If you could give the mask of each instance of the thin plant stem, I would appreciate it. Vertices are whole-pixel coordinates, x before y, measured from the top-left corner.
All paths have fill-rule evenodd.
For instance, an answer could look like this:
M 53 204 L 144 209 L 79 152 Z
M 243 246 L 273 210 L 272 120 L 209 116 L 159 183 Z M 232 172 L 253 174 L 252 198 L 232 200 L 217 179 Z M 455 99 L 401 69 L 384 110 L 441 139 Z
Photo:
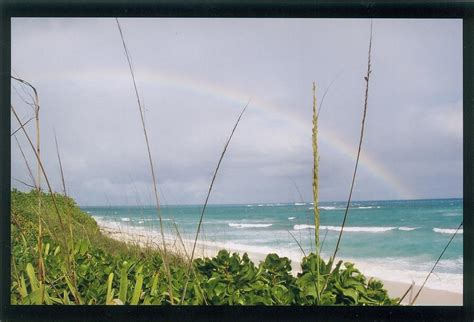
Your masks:
M 219 159 L 213 175 L 208 191 L 201 213 L 197 229 L 189 263 L 188 265 L 186 281 L 184 285 L 184 288 L 181 299 L 181 304 L 183 304 L 185 297 L 187 286 L 189 282 L 190 273 L 195 252 L 197 242 L 198 238 L 201 228 L 204 215 L 208 202 L 217 174 L 224 156 L 227 150 L 229 144 L 240 121 L 250 102 L 249 100 L 241 112 L 224 147 Z
M 59 150 L 59 148 L 56 133 L 56 132 L 54 129 L 54 134 L 56 150 L 58 159 L 59 167 L 60 165 L 60 170 L 62 185 L 64 195 L 67 197 L 67 193 L 65 181 L 64 175 L 61 158 Z
M 364 128 L 365 124 L 366 114 L 368 102 L 368 97 L 369 83 L 371 71 L 371 59 L 372 37 L 372 30 L 373 25 L 371 20 L 370 33 L 368 53 L 368 60 L 367 73 L 364 78 L 366 82 L 365 97 L 363 115 L 361 129 L 360 137 L 357 156 L 352 180 L 348 199 L 345 210 L 343 221 L 336 245 L 333 255 L 329 259 L 329 270 L 332 270 L 332 266 L 335 260 L 339 247 L 347 217 L 349 207 L 352 195 L 358 165 L 363 139 Z M 326 278 L 323 286 L 321 290 L 321 294 L 326 288 L 330 277 Z M 334 271 L 331 271 L 330 275 L 334 274 Z
M 431 275 L 447 249 L 458 232 L 461 227 L 463 226 L 463 222 L 462 221 L 455 231 L 446 245 L 438 258 L 433 266 L 431 270 L 426 277 L 422 285 L 415 296 L 410 304 L 411 305 L 413 305 L 417 299 L 419 295 L 423 289 L 426 283 Z
M 408 294 L 412 289 L 414 286 L 414 284 L 412 283 L 400 299 L 399 298 L 398 305 L 400 305 L 401 303 Z
M 300 249 L 302 253 L 305 256 L 303 257 L 307 257 L 307 256 L 304 250 L 299 242 L 293 234 L 288 230 L 287 231 L 295 241 Z
M 12 179 L 32 189 L 36 189 L 36 186 L 29 184 L 23 181 L 16 178 L 11 177 L 13 178 Z
M 293 183 L 298 194 L 300 198 L 301 203 L 305 202 L 304 201 L 302 194 L 298 186 L 295 181 L 291 178 L 289 178 L 292 182 Z M 313 250 L 313 246 L 312 235 L 310 230 L 308 230 L 309 242 L 310 240 L 311 253 Z M 309 219 L 305 212 L 306 223 L 309 225 Z M 298 213 L 298 209 L 296 205 L 295 206 L 296 213 Z M 301 234 L 300 237 L 301 239 Z
M 325 234 L 322 241 L 319 252 L 321 255 L 323 247 L 327 236 L 328 230 L 329 229 L 325 229 Z
M 54 129 L 54 134 L 56 150 L 60 169 L 60 172 L 62 184 L 64 196 L 67 198 L 68 196 L 65 181 L 63 168 L 60 154 L 59 149 L 58 141 L 57 140 L 56 132 Z M 74 239 L 72 225 L 72 215 L 69 203 L 67 199 L 66 198 L 67 204 L 68 219 L 69 235 L 70 235 L 71 251 L 74 247 Z M 77 280 L 76 273 L 75 262 L 73 259 L 72 264 L 72 275 L 75 285 Z M 70 255 L 74 256 L 73 254 Z
M 163 262 L 168 278 L 170 300 L 171 304 L 174 304 L 173 292 L 172 287 L 171 274 L 169 266 L 166 242 L 163 229 L 162 217 L 160 211 L 160 204 L 158 194 L 156 179 L 151 151 L 144 118 L 144 114 L 136 82 L 131 60 L 131 56 L 126 45 L 122 30 L 119 22 L 117 18 L 116 20 L 117 25 L 121 38 L 126 58 L 128 63 L 131 76 L 135 92 L 139 110 L 143 131 L 147 148 L 149 163 L 153 182 L 154 194 L 157 210 L 160 226 L 160 230 L 163 246 Z
M 17 135 L 13 135 L 14 138 L 20 151 L 26 166 L 28 171 L 29 176 L 33 183 L 33 188 L 36 188 L 36 183 L 33 173 L 26 157 L 16 136 Z
M 334 83 L 339 77 L 341 75 L 342 71 L 333 79 L 325 90 L 321 99 L 321 101 L 317 114 L 318 119 L 320 117 L 320 113 L 323 107 L 324 100 L 329 91 L 329 90 Z
M 372 22 L 371 20 L 370 33 L 370 38 L 369 43 L 368 56 L 367 73 L 364 79 L 366 83 L 365 96 L 363 115 L 360 136 L 355 166 L 352 179 L 349 195 L 346 206 L 343 220 L 334 252 L 332 257 L 332 261 L 334 261 L 337 254 L 347 218 L 349 208 L 351 200 L 358 166 L 361 150 L 363 140 L 364 128 L 365 124 L 368 101 L 369 85 L 371 70 L 371 59 L 372 37 Z
M 31 121 L 35 119 L 35 116 L 33 116 L 23 123 L 24 127 L 25 126 Z M 20 127 L 18 128 L 11 133 L 11 136 L 13 136 L 22 128 Z

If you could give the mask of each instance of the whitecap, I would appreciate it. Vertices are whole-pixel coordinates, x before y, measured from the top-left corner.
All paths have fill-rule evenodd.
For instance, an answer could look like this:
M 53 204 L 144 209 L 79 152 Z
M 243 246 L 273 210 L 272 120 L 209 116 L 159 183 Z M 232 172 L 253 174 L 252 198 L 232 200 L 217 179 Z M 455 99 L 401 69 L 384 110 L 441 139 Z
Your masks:
M 310 229 L 315 229 L 315 226 L 314 225 L 300 224 L 296 224 L 298 225 L 294 225 L 293 229 L 295 230 Z
M 385 232 L 396 229 L 396 227 L 344 227 L 344 231 L 347 232 L 367 232 L 376 233 Z M 320 226 L 320 229 L 326 229 L 334 231 L 338 231 L 342 230 L 340 226 Z
M 272 226 L 272 224 L 254 224 L 236 223 L 231 223 L 227 224 L 231 227 L 238 228 L 264 228 Z
M 333 210 L 337 209 L 336 207 L 332 206 L 321 206 L 323 207 L 319 207 L 319 209 L 328 210 Z
M 125 218 L 121 218 L 121 221 L 128 222 L 130 221 L 130 218 L 126 217 Z
M 398 230 L 405 231 L 412 231 L 418 229 L 414 227 L 399 227 Z
M 455 217 L 462 216 L 462 214 L 458 213 L 445 213 L 447 214 L 443 214 L 442 216 L 449 217 Z
M 433 231 L 439 233 L 450 234 L 454 234 L 456 231 L 456 229 L 447 229 L 437 228 L 433 228 Z M 457 233 L 459 234 L 463 234 L 463 229 L 459 229 Z
M 396 227 L 344 227 L 344 232 L 363 232 L 378 233 L 385 232 L 396 229 Z M 300 225 L 294 225 L 293 229 L 295 230 L 310 229 L 315 229 L 315 225 L 307 225 L 304 224 Z M 320 230 L 341 231 L 341 227 L 339 226 L 320 226 Z
M 289 220 L 292 220 L 296 218 L 297 217 L 288 217 Z

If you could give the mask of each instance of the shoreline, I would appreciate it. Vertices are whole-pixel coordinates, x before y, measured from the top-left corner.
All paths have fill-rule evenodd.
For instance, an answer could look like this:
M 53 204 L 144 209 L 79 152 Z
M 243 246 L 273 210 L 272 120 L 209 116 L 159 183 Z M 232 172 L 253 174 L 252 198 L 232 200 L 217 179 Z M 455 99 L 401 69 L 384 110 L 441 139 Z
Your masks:
M 122 241 L 142 247 L 158 248 L 162 240 L 150 231 L 132 232 L 123 230 L 118 227 L 112 227 L 97 223 L 102 233 L 111 238 Z M 430 288 L 425 286 L 416 301 L 417 306 L 423 305 L 442 306 L 463 306 L 463 294 L 446 290 Z M 257 265 L 264 260 L 267 254 L 259 253 L 217 244 L 211 245 L 198 241 L 195 252 L 194 258 L 214 257 L 220 249 L 226 249 L 230 254 L 235 252 L 240 254 L 247 253 L 251 261 Z M 366 275 L 361 267 L 356 263 L 356 267 L 360 269 L 362 273 L 368 277 L 373 277 L 382 281 L 389 295 L 394 298 L 403 296 L 406 291 L 410 287 L 410 283 L 399 281 L 388 280 L 374 276 Z M 173 249 L 177 253 L 189 258 L 193 246 L 193 242 L 188 240 L 183 240 L 177 237 L 171 239 L 168 235 L 167 246 Z M 414 297 L 422 285 L 415 284 L 414 288 L 407 294 L 402 304 L 407 305 L 412 297 Z M 295 275 L 301 271 L 300 261 L 291 260 L 292 274 Z

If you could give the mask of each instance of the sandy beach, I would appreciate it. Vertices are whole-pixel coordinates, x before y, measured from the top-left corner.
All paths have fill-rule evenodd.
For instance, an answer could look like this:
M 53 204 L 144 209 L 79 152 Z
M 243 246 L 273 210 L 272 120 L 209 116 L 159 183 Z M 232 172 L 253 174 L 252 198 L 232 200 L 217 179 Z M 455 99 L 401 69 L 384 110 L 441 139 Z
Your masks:
M 156 234 L 145 230 L 138 232 L 125 231 L 119 227 L 115 227 L 100 225 L 101 231 L 109 237 L 143 247 L 157 247 L 162 243 Z M 415 305 L 442 306 L 463 306 L 463 295 L 460 293 L 424 287 L 417 299 Z M 266 254 L 257 253 L 239 249 L 234 249 L 226 245 L 213 244 L 211 246 L 198 241 L 195 252 L 194 258 L 212 257 L 216 255 L 218 251 L 224 248 L 232 253 L 236 252 L 242 254 L 246 252 L 251 260 L 256 264 L 265 259 Z M 189 258 L 193 245 L 192 241 L 187 240 L 183 240 L 177 237 L 167 239 L 167 244 L 168 248 Z M 391 297 L 402 297 L 404 293 L 409 289 L 410 283 L 381 279 L 384 285 Z M 407 304 L 416 294 L 421 286 L 416 284 L 401 303 Z M 297 274 L 301 270 L 299 262 L 292 260 L 293 274 Z

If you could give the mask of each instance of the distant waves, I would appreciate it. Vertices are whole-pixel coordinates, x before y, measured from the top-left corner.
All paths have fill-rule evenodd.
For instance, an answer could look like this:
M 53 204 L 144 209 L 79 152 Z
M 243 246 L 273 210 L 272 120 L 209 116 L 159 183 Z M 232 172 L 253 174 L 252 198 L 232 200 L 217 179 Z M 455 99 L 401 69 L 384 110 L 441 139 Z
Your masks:
M 227 224 L 231 227 L 238 228 L 264 228 L 272 226 L 272 224 L 262 224 L 256 223 L 258 224 L 242 223 L 231 223 Z

